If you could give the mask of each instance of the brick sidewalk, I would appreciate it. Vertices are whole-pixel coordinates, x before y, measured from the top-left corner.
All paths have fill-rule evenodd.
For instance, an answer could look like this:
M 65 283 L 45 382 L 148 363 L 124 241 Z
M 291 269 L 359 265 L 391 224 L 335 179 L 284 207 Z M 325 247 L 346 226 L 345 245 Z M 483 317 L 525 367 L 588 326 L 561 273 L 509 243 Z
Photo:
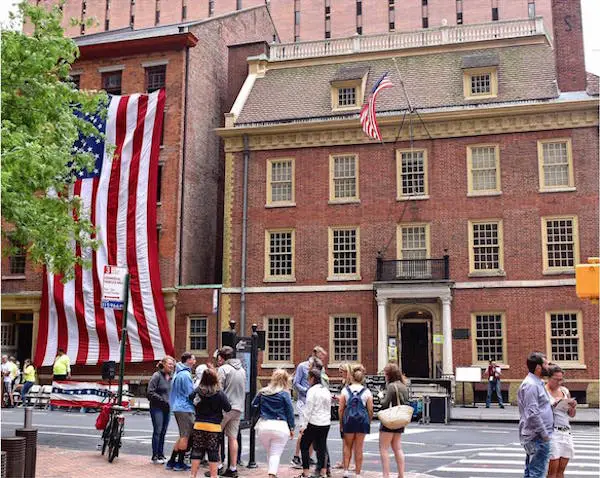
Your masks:
M 95 451 L 76 451 L 44 446 L 38 447 L 36 477 L 53 478 L 79 478 L 84 475 L 96 478 L 118 478 L 141 477 L 146 478 L 185 477 L 190 476 L 186 473 L 179 473 L 165 470 L 163 466 L 151 464 L 148 457 L 137 455 L 121 455 L 112 464 L 108 463 L 106 458 Z M 246 468 L 240 468 L 240 477 L 263 478 L 267 475 L 265 465 L 259 462 L 259 468 L 251 470 Z M 298 475 L 300 471 L 291 468 L 285 464 L 280 467 L 278 478 L 291 478 Z M 406 473 L 404 478 L 434 478 L 429 475 L 410 473 Z M 374 478 L 382 476 L 377 472 L 365 472 L 361 475 L 365 478 Z M 341 470 L 334 470 L 333 477 L 342 477 Z M 198 478 L 202 475 L 206 469 L 201 467 Z

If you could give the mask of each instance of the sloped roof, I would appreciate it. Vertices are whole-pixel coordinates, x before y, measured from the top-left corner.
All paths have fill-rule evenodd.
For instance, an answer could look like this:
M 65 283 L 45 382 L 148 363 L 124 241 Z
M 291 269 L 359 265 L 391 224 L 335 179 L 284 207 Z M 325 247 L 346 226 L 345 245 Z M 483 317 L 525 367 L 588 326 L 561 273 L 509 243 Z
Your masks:
M 554 53 L 548 44 L 535 44 L 471 51 L 459 51 L 400 57 L 396 58 L 397 70 L 393 58 L 378 59 L 352 62 L 305 66 L 293 66 L 277 69 L 268 69 L 263 78 L 257 78 L 235 125 L 271 122 L 285 122 L 314 118 L 355 116 L 357 112 L 333 112 L 331 102 L 331 81 L 335 79 L 342 68 L 357 69 L 368 69 L 366 95 L 383 73 L 388 72 L 394 87 L 383 91 L 377 98 L 377 112 L 405 110 L 408 106 L 401 85 L 399 71 L 412 106 L 416 108 L 437 108 L 447 106 L 462 106 L 485 103 L 503 103 L 546 99 L 558 97 L 556 81 Z M 497 64 L 498 78 L 498 96 L 492 99 L 466 100 L 463 95 L 463 66 L 482 63 Z

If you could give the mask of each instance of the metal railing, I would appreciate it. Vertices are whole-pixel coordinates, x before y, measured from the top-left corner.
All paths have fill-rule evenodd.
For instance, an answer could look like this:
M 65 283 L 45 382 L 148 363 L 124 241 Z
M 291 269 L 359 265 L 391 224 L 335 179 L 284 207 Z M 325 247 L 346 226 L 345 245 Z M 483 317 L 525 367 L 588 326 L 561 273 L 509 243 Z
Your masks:
M 481 24 L 446 26 L 415 31 L 365 36 L 356 35 L 352 37 L 344 38 L 281 44 L 272 44 L 270 48 L 270 61 L 277 61 L 358 53 L 435 46 L 449 44 L 486 41 L 490 40 L 545 35 L 551 41 L 550 33 L 545 27 L 541 16 L 534 19 L 512 20 Z
M 415 259 L 393 260 L 384 260 L 380 258 L 377 259 L 376 280 L 382 282 L 406 281 L 419 280 L 449 280 L 449 257 L 447 255 L 440 259 Z

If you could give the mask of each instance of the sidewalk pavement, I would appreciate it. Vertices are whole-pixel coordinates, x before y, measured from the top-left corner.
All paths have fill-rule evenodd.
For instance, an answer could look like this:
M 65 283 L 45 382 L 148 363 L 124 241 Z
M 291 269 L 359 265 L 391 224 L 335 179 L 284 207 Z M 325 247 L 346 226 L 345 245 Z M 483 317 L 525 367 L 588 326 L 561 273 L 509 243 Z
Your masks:
M 121 478 L 138 477 L 149 478 L 188 477 L 189 473 L 179 473 L 165 470 L 164 466 L 152 464 L 148 457 L 136 455 L 121 455 L 115 459 L 113 463 L 109 464 L 106 457 L 101 455 L 99 451 L 76 451 L 39 445 L 37 455 L 36 478 L 79 478 L 83 476 L 88 476 L 106 478 Z M 241 478 L 263 478 L 267 476 L 266 464 L 260 462 L 258 469 L 239 468 L 239 474 Z M 277 478 L 291 478 L 299 474 L 301 470 L 291 469 L 287 463 L 281 465 Z M 405 478 L 435 478 L 429 475 L 414 473 L 405 473 Z M 363 472 L 361 476 L 365 478 L 372 478 L 381 477 L 381 473 L 375 472 Z M 342 476 L 342 470 L 333 470 L 332 477 L 337 478 Z M 206 467 L 201 467 L 198 474 L 198 478 L 203 477 Z
M 451 410 L 451 421 L 479 421 L 502 422 L 513 422 L 518 423 L 519 419 L 519 411 L 518 406 L 506 405 L 502 410 L 495 402 L 489 409 L 484 406 L 468 407 L 454 406 Z M 578 408 L 576 416 L 570 419 L 570 423 L 581 424 L 589 424 L 598 425 L 600 420 L 600 410 L 596 408 Z

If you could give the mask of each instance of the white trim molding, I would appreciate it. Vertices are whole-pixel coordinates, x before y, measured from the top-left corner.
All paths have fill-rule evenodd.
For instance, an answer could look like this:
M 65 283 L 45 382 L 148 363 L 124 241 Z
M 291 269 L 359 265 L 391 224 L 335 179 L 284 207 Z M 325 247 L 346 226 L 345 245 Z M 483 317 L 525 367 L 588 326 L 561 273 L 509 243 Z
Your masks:
M 105 73 L 117 71 L 121 71 L 125 69 L 125 65 L 121 64 L 122 65 L 112 65 L 101 67 L 100 67 L 96 70 L 100 73 Z
M 292 286 L 281 286 L 249 287 L 245 289 L 245 293 L 288 293 L 333 292 L 346 292 L 369 291 L 373 290 L 373 284 L 361 284 L 359 285 L 326 285 Z M 222 288 L 222 294 L 241 294 L 241 288 L 237 287 Z
M 547 287 L 554 287 L 575 286 L 575 278 L 571 279 L 541 280 L 499 281 L 464 282 L 458 282 L 454 284 L 454 289 L 476 289 L 499 288 L 524 288 Z
M 169 63 L 169 59 L 162 59 L 160 60 L 156 60 L 152 61 L 142 62 L 141 65 L 144 68 L 166 65 Z

